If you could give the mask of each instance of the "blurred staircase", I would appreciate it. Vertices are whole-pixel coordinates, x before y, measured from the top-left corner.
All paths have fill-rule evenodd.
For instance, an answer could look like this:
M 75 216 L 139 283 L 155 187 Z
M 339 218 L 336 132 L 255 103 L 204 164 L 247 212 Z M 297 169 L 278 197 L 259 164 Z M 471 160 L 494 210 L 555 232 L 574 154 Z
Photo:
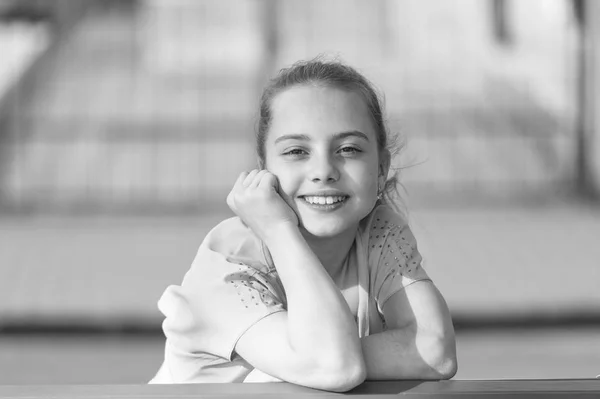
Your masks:
M 207 68 L 193 77 L 156 70 L 147 59 L 154 49 L 146 47 L 153 42 L 143 38 L 153 30 L 144 25 L 148 20 L 144 14 L 131 9 L 116 7 L 92 10 L 47 57 L 44 70 L 39 71 L 30 83 L 34 88 L 30 95 L 17 97 L 10 106 L 12 113 L 4 137 L 0 171 L 2 184 L 1 203 L 4 208 L 23 211 L 39 209 L 72 212 L 118 211 L 141 212 L 205 210 L 222 203 L 227 190 L 241 171 L 253 165 L 253 112 L 257 97 L 255 79 L 247 69 L 223 75 L 223 68 Z M 208 53 L 210 49 L 199 49 L 199 53 Z
M 152 12 L 121 8 L 119 0 L 91 12 L 47 55 L 27 84 L 31 88 L 4 105 L 11 116 L 0 131 L 0 210 L 37 213 L 38 218 L 0 217 L 0 324 L 88 326 L 99 328 L 149 328 L 158 331 L 161 318 L 155 304 L 166 285 L 180 282 L 205 234 L 228 213 L 224 198 L 239 172 L 254 165 L 253 139 L 254 115 L 257 102 L 257 72 L 262 49 L 257 37 L 240 38 L 239 31 L 250 31 L 247 5 L 232 9 L 215 1 L 195 2 L 217 6 L 217 13 L 197 10 L 205 24 L 170 27 L 173 36 L 161 44 Z M 526 197 L 541 187 L 554 187 L 569 174 L 569 120 L 553 114 L 535 97 L 528 101 L 522 86 L 505 84 L 511 79 L 490 73 L 466 86 L 472 98 L 458 90 L 478 65 L 452 65 L 435 76 L 415 63 L 407 73 L 401 55 L 384 70 L 376 64 L 358 66 L 385 90 L 392 129 L 409 137 L 409 144 L 399 166 L 426 163 L 403 171 L 412 198 L 449 205 L 441 192 L 454 192 L 461 202 L 486 189 L 493 195 L 521 189 Z M 597 316 L 598 246 L 594 244 L 600 228 L 598 210 L 579 207 L 544 208 L 535 203 L 535 210 L 463 207 L 459 212 L 448 208 L 417 210 L 413 228 L 430 263 L 426 268 L 456 313 L 478 317 L 520 317 L 523 321 L 541 309 L 551 318 L 571 315 L 576 308 Z M 198 48 L 183 59 L 180 51 L 174 48 L 178 35 L 197 38 Z M 286 50 L 301 57 L 311 49 L 299 35 Z M 373 38 L 359 35 L 346 46 L 369 46 Z M 179 217 L 129 218 L 138 212 L 158 216 L 179 212 Z M 223 33 L 223 20 L 233 21 L 237 34 Z M 81 218 L 52 218 L 60 213 L 80 213 Z M 566 275 L 576 276 L 577 284 L 564 286 Z M 97 212 L 112 215 L 106 218 L 84 217 Z M 280 64 L 291 62 L 282 54 Z M 288 18 L 301 18 L 292 11 Z
M 115 1 L 98 4 L 47 56 L 42 68 L 28 80 L 29 92 L 14 97 L 7 106 L 10 117 L 2 133 L 0 164 L 0 208 L 13 212 L 44 211 L 67 213 L 176 213 L 219 209 L 225 212 L 224 198 L 239 172 L 255 165 L 253 137 L 264 50 L 261 38 L 259 9 L 248 2 L 232 7 L 213 1 L 198 2 L 192 7 L 156 0 L 147 0 L 137 9 Z M 573 124 L 563 105 L 553 108 L 541 102 L 560 98 L 562 82 L 530 73 L 540 63 L 550 65 L 565 49 L 537 54 L 538 60 L 531 63 L 532 55 L 494 54 L 484 40 L 468 33 L 456 14 L 446 22 L 456 27 L 456 38 L 438 42 L 431 40 L 433 21 L 456 12 L 449 6 L 433 11 L 408 1 L 405 12 L 392 6 L 378 18 L 400 18 L 395 24 L 353 31 L 348 27 L 368 14 L 367 21 L 377 21 L 377 12 L 349 7 L 344 20 L 334 25 L 317 12 L 318 3 L 291 3 L 281 12 L 281 48 L 277 66 L 332 49 L 337 42 L 345 60 L 355 64 L 378 84 L 385 92 L 391 130 L 408 138 L 408 147 L 394 163 L 417 204 L 444 203 L 453 196 L 458 203 L 480 196 L 486 200 L 548 196 L 567 189 L 572 176 Z M 481 22 L 479 5 L 460 18 Z M 471 61 L 457 65 L 457 57 L 444 57 L 449 48 Z M 337 3 L 333 0 L 323 12 L 331 15 Z M 371 45 L 374 39 L 392 37 L 396 38 Z M 467 28 L 475 32 L 483 28 L 476 24 Z M 427 69 L 435 61 L 438 73 Z M 429 43 L 427 49 L 414 43 Z M 565 73 L 560 67 L 553 74 Z

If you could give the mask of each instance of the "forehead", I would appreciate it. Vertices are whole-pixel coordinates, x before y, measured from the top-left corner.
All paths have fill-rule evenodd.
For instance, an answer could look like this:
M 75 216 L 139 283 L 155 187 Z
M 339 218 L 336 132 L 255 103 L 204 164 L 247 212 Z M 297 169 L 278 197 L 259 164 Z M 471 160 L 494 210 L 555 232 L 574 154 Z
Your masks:
M 356 130 L 363 132 L 374 141 L 376 140 L 375 131 L 367 105 L 363 97 L 355 92 L 336 88 L 315 86 L 295 86 L 280 93 L 274 98 L 271 105 L 272 115 L 272 120 L 269 132 L 269 141 L 274 141 L 279 135 L 294 133 L 313 135 L 329 135 L 341 132 Z

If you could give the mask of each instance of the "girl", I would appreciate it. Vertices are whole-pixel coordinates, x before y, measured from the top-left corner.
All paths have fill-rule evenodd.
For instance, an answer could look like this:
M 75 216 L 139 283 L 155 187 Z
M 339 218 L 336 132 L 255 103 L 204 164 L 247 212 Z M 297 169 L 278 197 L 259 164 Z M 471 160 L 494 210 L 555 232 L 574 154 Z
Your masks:
M 390 167 L 390 150 L 380 102 L 371 84 L 354 69 L 341 63 L 317 60 L 298 63 L 283 71 L 265 88 L 261 103 L 256 145 L 261 168 L 240 175 L 226 201 L 237 216 L 220 223 L 206 237 L 181 286 L 169 286 L 158 303 L 166 318 L 163 327 L 166 338 L 165 359 L 152 383 L 284 381 L 324 390 L 347 391 L 367 379 L 451 379 L 457 368 L 454 331 L 446 303 L 422 267 L 416 241 L 405 219 L 389 205 L 395 181 L 387 178 Z

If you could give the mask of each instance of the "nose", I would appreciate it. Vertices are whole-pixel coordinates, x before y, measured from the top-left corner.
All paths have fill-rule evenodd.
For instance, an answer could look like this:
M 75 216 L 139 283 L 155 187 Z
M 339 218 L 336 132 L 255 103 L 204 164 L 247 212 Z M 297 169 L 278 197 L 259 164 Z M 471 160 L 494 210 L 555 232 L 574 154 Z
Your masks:
M 316 155 L 311 161 L 310 178 L 311 182 L 325 182 L 330 183 L 338 181 L 340 176 L 338 165 L 336 165 L 335 161 L 331 156 L 327 155 L 317 157 Z

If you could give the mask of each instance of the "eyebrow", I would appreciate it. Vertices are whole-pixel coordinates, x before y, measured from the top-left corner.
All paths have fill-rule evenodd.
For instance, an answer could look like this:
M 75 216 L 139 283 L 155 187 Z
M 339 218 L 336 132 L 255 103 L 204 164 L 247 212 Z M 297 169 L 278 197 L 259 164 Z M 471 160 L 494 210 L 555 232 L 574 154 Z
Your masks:
M 337 133 L 334 136 L 335 139 L 343 139 L 349 137 L 357 137 L 362 139 L 368 142 L 370 141 L 367 135 L 361 131 L 355 130 L 351 130 L 353 131 L 348 131 Z M 310 135 L 302 134 L 289 134 L 278 137 L 275 141 L 275 144 L 285 140 L 292 140 L 311 141 Z

